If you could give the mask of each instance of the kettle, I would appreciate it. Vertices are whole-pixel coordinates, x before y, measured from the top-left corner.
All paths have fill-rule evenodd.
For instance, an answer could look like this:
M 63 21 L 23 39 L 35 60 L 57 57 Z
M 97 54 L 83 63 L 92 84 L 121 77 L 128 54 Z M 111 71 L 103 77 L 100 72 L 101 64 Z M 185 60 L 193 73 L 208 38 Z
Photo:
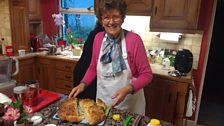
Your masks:
M 17 58 L 13 57 L 0 56 L 0 83 L 5 83 L 10 81 L 12 76 L 14 76 L 18 74 L 19 70 L 19 62 Z M 14 59 L 15 63 L 15 67 L 16 69 L 14 73 L 12 73 L 12 63 Z

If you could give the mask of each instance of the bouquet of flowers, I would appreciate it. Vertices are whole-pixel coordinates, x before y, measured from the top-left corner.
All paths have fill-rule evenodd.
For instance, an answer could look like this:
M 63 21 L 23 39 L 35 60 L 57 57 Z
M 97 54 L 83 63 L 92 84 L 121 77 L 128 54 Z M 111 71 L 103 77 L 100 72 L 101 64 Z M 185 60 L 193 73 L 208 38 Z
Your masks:
M 28 118 L 28 114 L 26 113 L 24 108 L 23 107 L 23 102 L 22 104 L 18 98 L 16 101 L 11 103 L 7 108 L 7 110 L 4 114 L 2 118 L 6 124 L 4 125 L 7 125 L 7 122 L 11 122 L 9 123 L 16 121 L 17 124 L 21 124 L 25 122 Z

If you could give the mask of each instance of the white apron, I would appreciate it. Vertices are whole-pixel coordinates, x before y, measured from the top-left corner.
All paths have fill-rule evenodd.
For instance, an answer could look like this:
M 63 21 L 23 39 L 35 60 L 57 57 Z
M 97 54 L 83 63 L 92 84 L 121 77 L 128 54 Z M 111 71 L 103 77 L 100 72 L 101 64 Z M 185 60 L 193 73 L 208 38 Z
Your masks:
M 129 84 L 130 80 L 133 79 L 131 71 L 128 63 L 127 56 L 126 47 L 126 43 L 123 31 L 121 36 L 122 40 L 122 55 L 126 64 L 127 68 L 127 69 L 120 72 L 122 74 L 113 74 L 112 69 L 112 63 L 104 64 L 103 65 L 100 61 L 100 58 L 98 58 L 97 73 L 97 94 L 96 98 L 98 98 L 102 99 L 105 103 L 110 105 L 112 104 L 114 100 L 111 98 L 120 88 L 124 87 Z M 132 95 L 133 94 L 128 94 L 124 100 L 117 106 L 115 108 L 128 111 L 142 115 L 145 115 L 145 100 L 143 88 L 136 93 Z M 99 57 L 101 57 L 102 53 L 102 43 Z M 105 36 L 103 41 L 106 39 Z

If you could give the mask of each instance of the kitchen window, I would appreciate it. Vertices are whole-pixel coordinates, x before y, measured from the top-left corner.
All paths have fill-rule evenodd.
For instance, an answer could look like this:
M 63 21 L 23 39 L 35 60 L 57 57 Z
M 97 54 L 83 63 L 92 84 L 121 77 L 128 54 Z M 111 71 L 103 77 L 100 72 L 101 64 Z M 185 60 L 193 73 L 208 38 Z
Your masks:
M 63 15 L 65 22 L 65 24 L 61 29 L 62 36 L 65 38 L 66 30 L 68 28 L 70 28 L 71 32 L 75 32 L 75 37 L 78 38 L 82 37 L 82 38 L 84 42 L 87 38 L 89 34 L 89 32 L 93 30 L 95 25 L 96 19 L 96 17 L 94 13 L 94 0 L 59 0 L 59 10 L 62 15 Z

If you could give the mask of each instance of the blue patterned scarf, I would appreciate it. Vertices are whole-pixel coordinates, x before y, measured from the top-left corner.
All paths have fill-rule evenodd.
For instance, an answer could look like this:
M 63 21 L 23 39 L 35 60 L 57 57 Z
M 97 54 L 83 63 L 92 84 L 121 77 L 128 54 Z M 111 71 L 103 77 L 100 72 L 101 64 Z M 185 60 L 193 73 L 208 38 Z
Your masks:
M 104 64 L 112 63 L 112 69 L 114 74 L 118 73 L 126 69 L 127 69 L 125 62 L 122 56 L 122 53 L 121 40 L 125 38 L 121 38 L 121 35 L 123 31 L 122 31 L 118 37 L 119 38 L 113 39 L 111 39 L 106 33 L 104 36 L 102 50 L 102 55 L 100 59 L 100 61 L 103 65 Z

